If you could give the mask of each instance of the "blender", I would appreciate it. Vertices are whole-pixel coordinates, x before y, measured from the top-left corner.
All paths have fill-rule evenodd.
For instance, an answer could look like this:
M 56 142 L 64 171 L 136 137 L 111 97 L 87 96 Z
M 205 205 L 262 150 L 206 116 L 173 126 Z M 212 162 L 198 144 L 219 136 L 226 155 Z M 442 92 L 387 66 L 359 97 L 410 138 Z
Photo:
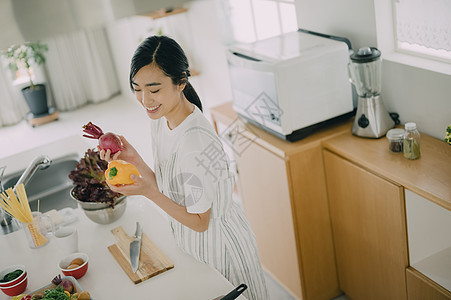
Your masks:
M 377 48 L 371 47 L 362 47 L 355 53 L 351 54 L 348 66 L 350 78 L 350 82 L 355 86 L 358 97 L 358 103 L 354 123 L 352 129 L 352 134 L 357 136 L 369 138 L 378 138 L 384 136 L 388 130 L 394 127 L 395 123 L 388 112 L 385 108 L 380 94 L 381 90 L 381 53 Z

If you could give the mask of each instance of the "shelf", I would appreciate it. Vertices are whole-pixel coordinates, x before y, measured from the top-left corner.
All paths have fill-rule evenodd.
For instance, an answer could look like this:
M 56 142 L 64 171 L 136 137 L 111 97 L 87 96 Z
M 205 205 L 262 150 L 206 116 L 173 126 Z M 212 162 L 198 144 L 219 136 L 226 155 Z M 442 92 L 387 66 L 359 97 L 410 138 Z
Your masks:
M 193 77 L 201 75 L 200 74 L 200 72 L 194 69 L 191 69 L 190 72 L 191 75 L 189 76 Z
M 59 119 L 59 112 L 55 110 L 55 108 L 51 107 L 53 108 L 49 108 L 49 112 L 50 113 L 37 116 L 34 116 L 31 112 L 26 115 L 26 119 L 29 125 L 33 126 L 34 127 L 48 123 Z
M 173 10 L 168 11 L 168 9 L 162 9 L 149 13 L 141 15 L 143 16 L 150 17 L 153 19 L 157 19 L 186 12 L 189 9 L 182 7 L 178 7 L 176 8 L 171 9 Z
M 451 247 L 449 247 L 416 263 L 412 265 L 412 267 L 446 289 L 451 291 Z

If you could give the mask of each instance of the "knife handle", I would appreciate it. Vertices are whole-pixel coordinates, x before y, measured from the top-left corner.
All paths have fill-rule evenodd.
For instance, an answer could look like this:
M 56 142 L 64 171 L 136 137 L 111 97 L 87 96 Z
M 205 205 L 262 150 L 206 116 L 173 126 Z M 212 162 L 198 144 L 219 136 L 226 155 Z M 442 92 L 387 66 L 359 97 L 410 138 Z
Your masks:
M 136 222 L 136 228 L 135 237 L 140 238 L 142 234 L 142 230 L 141 226 L 139 222 Z
M 229 293 L 220 299 L 221 300 L 230 300 L 235 299 L 240 295 L 247 289 L 247 285 L 245 284 L 241 284 Z

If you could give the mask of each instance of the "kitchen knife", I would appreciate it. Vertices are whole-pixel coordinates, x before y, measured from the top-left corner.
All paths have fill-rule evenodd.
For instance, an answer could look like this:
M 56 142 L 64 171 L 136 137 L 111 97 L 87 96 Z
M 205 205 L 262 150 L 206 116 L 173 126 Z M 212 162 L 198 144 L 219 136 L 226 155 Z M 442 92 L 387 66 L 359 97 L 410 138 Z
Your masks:
M 227 295 L 218 297 L 212 300 L 231 300 L 235 299 L 240 295 L 247 289 L 247 285 L 245 284 L 241 284 L 229 293 Z
M 136 222 L 136 227 L 135 238 L 130 244 L 130 258 L 131 266 L 134 274 L 138 270 L 140 253 L 141 244 L 142 230 L 141 226 L 139 222 Z

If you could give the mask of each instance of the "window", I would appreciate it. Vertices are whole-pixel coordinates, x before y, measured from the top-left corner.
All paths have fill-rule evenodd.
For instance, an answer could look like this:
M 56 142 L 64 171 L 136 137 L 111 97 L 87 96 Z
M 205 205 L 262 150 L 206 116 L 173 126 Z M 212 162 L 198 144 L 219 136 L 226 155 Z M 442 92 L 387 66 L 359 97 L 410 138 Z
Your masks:
M 297 22 L 294 3 L 294 0 L 220 0 L 222 13 L 224 16 L 223 20 L 227 23 L 225 29 L 227 32 L 227 43 L 242 42 L 252 42 L 289 32 L 297 30 Z
M 447 75 L 451 75 L 451 18 L 449 18 L 451 10 L 451 0 L 378 0 L 374 2 L 375 11 L 378 48 L 385 54 L 383 59 Z
M 398 50 L 401 51 L 423 55 L 436 59 L 440 59 L 451 62 L 451 0 L 394 0 L 394 13 L 396 32 L 396 45 Z

